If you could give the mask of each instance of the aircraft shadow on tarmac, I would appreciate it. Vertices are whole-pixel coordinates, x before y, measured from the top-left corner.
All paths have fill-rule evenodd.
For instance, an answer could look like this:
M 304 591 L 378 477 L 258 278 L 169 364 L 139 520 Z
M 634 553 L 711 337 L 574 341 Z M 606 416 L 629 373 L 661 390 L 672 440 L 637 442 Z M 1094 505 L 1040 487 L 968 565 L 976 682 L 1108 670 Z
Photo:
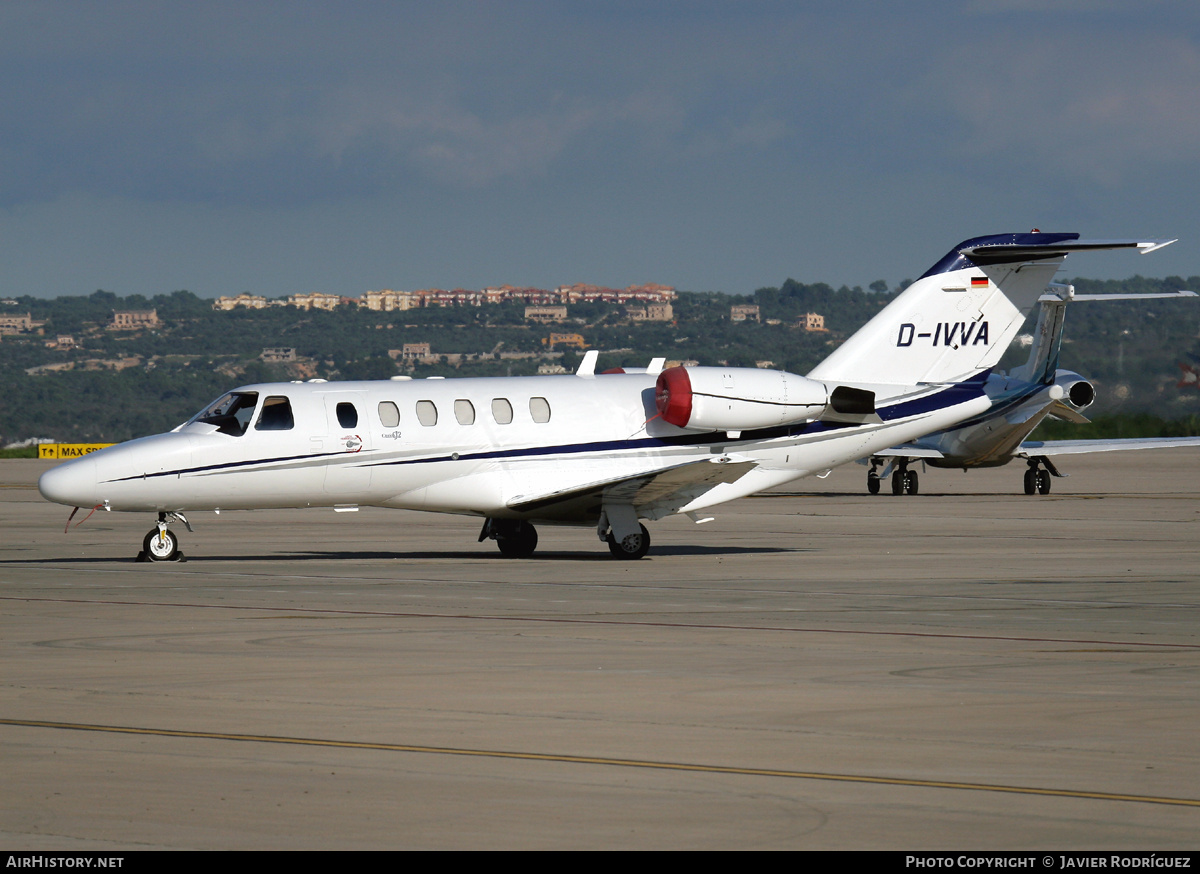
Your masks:
M 506 558 L 493 551 L 465 552 L 422 551 L 418 552 L 380 551 L 309 551 L 265 554 L 223 555 L 198 554 L 186 557 L 184 562 L 274 562 L 410 560 L 483 561 L 514 563 L 533 561 L 591 561 L 621 564 L 604 552 L 540 551 L 528 559 Z M 674 557 L 717 556 L 742 556 L 806 552 L 805 548 L 763 546 L 749 547 L 680 544 L 656 546 L 647 559 Z M 0 565 L 81 564 L 117 564 L 134 563 L 134 557 L 47 557 L 32 559 L 0 559 Z M 153 564 L 169 567 L 175 562 L 162 562 Z

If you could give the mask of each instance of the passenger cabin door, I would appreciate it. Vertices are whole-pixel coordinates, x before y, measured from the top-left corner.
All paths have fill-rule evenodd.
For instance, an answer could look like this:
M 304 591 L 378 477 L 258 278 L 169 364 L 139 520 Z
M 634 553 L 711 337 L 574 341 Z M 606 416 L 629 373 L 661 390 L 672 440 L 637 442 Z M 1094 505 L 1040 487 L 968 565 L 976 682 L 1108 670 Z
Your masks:
M 370 484 L 372 468 L 368 466 L 372 440 L 372 425 L 368 418 L 369 412 L 366 392 L 338 391 L 322 394 L 324 410 L 324 433 L 312 438 L 314 452 L 326 456 L 324 487 L 326 492 L 351 494 L 366 489 Z

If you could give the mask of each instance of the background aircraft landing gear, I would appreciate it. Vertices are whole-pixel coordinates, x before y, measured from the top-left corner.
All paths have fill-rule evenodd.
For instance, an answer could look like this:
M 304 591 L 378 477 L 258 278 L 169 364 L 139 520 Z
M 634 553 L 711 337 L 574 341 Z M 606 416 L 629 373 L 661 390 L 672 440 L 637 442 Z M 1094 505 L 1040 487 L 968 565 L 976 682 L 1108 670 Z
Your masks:
M 627 534 L 618 541 L 610 530 L 606 538 L 610 552 L 615 558 L 633 560 L 640 559 L 646 555 L 650 547 L 650 535 L 645 526 L 639 523 L 640 533 Z
M 502 555 L 509 558 L 528 558 L 535 552 L 538 542 L 538 536 L 535 527 L 526 521 L 487 519 L 479 536 L 479 542 L 489 537 L 495 540 Z
M 1051 492 L 1051 475 L 1050 471 L 1040 466 L 1040 459 L 1030 459 L 1025 473 L 1023 482 L 1025 495 L 1037 494 L 1046 495 Z
M 867 475 L 867 489 L 870 494 L 874 495 L 879 493 L 881 485 L 877 469 L 879 462 L 877 459 L 871 459 L 871 467 Z
M 147 533 L 143 541 L 142 550 L 135 559 L 139 562 L 156 561 L 186 561 L 184 554 L 180 551 L 178 537 L 168 529 L 169 522 L 177 520 L 183 521 L 188 530 L 192 530 L 185 517 L 179 513 L 170 513 L 160 512 L 156 527 Z
M 902 460 L 897 463 L 897 469 L 892 473 L 891 479 L 892 495 L 917 495 L 919 491 L 919 479 L 916 471 L 908 469 L 907 460 Z

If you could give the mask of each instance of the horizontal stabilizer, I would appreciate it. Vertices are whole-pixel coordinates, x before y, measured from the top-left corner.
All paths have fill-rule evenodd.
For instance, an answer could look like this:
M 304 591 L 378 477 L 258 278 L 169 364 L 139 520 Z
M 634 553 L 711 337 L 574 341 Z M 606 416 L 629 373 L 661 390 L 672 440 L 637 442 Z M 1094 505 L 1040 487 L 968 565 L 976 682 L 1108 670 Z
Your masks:
M 1053 302 L 1061 300 L 1073 302 L 1133 300 L 1190 298 L 1199 296 L 1196 291 L 1184 290 L 1179 290 L 1172 292 L 1166 292 L 1079 294 L 1072 293 L 1067 297 L 1053 293 L 1048 293 L 1039 298 L 1039 302 Z
M 1003 263 L 1030 258 L 1047 258 L 1077 252 L 1128 249 L 1136 249 L 1141 254 L 1147 254 L 1171 244 L 1177 240 L 1142 240 L 1130 239 L 1108 240 L 1048 239 L 1044 241 L 1035 240 L 1033 234 L 1014 234 L 1011 242 L 990 241 L 976 245 L 967 245 L 958 249 L 959 253 L 980 264 Z M 1040 236 L 1051 238 L 1059 235 L 1046 234 Z
M 1061 401 L 1054 401 L 1047 409 L 1047 414 L 1058 420 L 1070 422 L 1076 424 L 1089 424 L 1091 420 L 1078 411 Z

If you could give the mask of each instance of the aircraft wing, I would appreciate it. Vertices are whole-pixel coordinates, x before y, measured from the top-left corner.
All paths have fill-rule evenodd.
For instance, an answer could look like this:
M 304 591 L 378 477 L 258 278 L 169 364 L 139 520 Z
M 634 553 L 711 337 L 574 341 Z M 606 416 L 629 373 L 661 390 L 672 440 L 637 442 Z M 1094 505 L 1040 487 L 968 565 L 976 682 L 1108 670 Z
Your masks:
M 1126 450 L 1137 450 L 1200 446 L 1200 437 L 1181 437 L 1177 438 L 1136 438 L 1050 441 L 1026 441 L 1020 445 L 1016 454 L 1021 457 L 1063 455 Z
M 633 475 L 615 477 L 538 495 L 521 495 L 507 502 L 511 510 L 532 514 L 539 518 L 570 520 L 586 519 L 599 513 L 604 503 L 629 503 L 639 510 L 649 507 L 678 509 L 717 485 L 736 481 L 758 464 L 750 461 L 731 461 L 723 463 L 706 459 L 662 468 Z

